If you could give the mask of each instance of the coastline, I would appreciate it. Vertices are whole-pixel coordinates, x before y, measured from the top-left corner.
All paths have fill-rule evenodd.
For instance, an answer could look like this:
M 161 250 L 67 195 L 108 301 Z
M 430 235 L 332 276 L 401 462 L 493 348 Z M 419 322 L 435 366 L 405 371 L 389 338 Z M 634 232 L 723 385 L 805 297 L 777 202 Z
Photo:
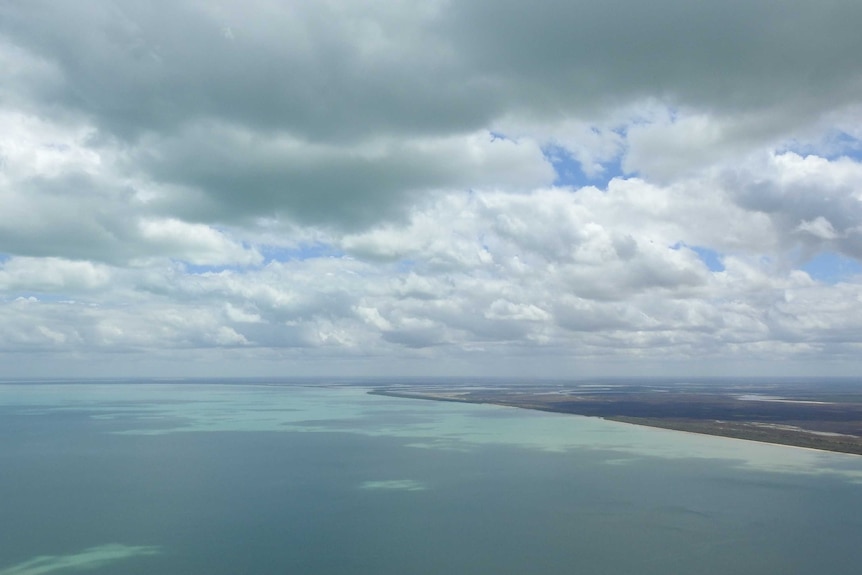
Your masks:
M 483 404 L 597 418 L 618 423 L 699 435 L 706 435 L 826 453 L 839 453 L 849 455 L 862 456 L 862 438 L 853 435 L 839 434 L 826 435 L 819 432 L 791 426 L 770 426 L 757 421 L 730 421 L 702 419 L 663 418 L 591 413 L 582 413 L 570 406 L 562 406 L 558 404 L 537 404 L 532 397 L 517 398 L 507 397 L 497 400 L 483 396 L 475 398 L 464 392 L 420 392 L 385 389 L 373 389 L 368 394 L 409 399 L 420 399 L 443 402 Z
M 758 439 L 753 439 L 740 436 L 725 434 L 701 432 L 666 426 L 656 425 L 632 421 L 628 421 L 611 417 L 597 417 L 600 419 L 612 422 L 658 430 L 702 436 L 718 437 L 722 438 L 783 447 L 818 453 L 826 453 L 862 457 L 862 452 L 844 451 L 799 445 L 794 443 L 783 443 Z

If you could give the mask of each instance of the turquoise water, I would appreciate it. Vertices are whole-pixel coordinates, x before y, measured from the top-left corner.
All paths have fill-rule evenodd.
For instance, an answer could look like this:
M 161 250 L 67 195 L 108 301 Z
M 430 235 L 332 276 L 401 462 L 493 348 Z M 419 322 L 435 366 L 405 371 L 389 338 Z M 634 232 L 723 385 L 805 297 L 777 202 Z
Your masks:
M 378 574 L 433 573 L 620 574 L 624 573 L 857 574 L 862 561 L 862 458 L 638 427 L 594 419 L 497 407 L 368 396 L 366 388 L 345 386 L 156 384 L 40 384 L 0 386 L 0 575 L 29 575 L 78 573 L 210 575 L 248 573 Z

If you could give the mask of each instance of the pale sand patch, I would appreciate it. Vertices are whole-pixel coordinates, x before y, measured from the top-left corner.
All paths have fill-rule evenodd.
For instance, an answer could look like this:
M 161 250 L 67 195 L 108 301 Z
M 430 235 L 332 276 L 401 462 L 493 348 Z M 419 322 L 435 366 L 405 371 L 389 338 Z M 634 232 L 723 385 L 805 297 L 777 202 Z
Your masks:
M 744 401 L 755 401 L 779 403 L 801 404 L 824 405 L 834 405 L 834 402 L 830 402 L 809 400 L 794 400 L 781 397 L 756 394 L 746 394 L 735 397 L 739 400 Z
M 389 480 L 367 481 L 363 482 L 360 486 L 361 489 L 372 490 L 389 490 L 412 491 L 422 491 L 428 488 L 422 483 L 418 481 L 407 479 L 402 479 L 400 480 Z
M 86 549 L 78 553 L 66 555 L 50 555 L 38 556 L 24 562 L 0 570 L 0 575 L 41 575 L 65 570 L 74 571 L 92 570 L 112 563 L 135 557 L 158 555 L 161 549 L 154 546 L 132 546 L 121 544 L 106 544 Z

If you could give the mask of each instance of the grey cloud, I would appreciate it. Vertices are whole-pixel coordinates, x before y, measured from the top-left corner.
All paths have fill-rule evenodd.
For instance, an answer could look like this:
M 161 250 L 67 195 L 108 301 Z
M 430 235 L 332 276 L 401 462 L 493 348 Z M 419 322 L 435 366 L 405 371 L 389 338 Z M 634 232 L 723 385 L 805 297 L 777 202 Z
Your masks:
M 76 258 L 91 258 L 104 261 L 117 259 L 117 252 L 133 246 L 128 240 L 130 226 L 128 210 L 123 207 L 124 199 L 114 194 L 91 176 L 75 172 L 56 177 L 36 177 L 20 182 L 5 194 L 0 184 L 0 197 L 4 196 L 4 209 L 0 216 L 0 244 L 7 253 L 41 256 L 59 255 Z
M 656 95 L 699 107 L 762 108 L 780 103 L 794 108 L 855 98 L 861 68 L 856 56 L 862 46 L 856 27 L 862 8 L 853 0 L 833 0 L 828 3 L 731 1 L 720 4 L 665 0 L 648 4 L 628 1 L 584 2 L 545 0 L 533 4 L 477 0 L 412 6 L 388 3 L 229 3 L 125 2 L 119 5 L 96 1 L 71 3 L 11 2 L 3 9 L 3 34 L 32 52 L 59 65 L 67 83 L 64 92 L 44 95 L 95 117 L 110 134 L 138 134 L 149 130 L 170 131 L 172 126 L 203 117 L 220 117 L 265 131 L 276 127 L 313 140 L 402 132 L 436 134 L 481 128 L 514 107 L 531 114 L 555 116 Z
M 52 257 L 99 261 L 114 265 L 124 265 L 146 258 L 174 258 L 200 265 L 259 264 L 263 259 L 256 250 L 236 242 L 217 229 L 204 225 L 187 223 L 177 219 L 151 216 L 123 195 L 101 197 L 93 193 L 88 179 L 72 177 L 50 182 L 30 182 L 19 187 L 15 196 L 5 198 L 5 213 L 0 214 L 0 251 L 23 256 Z
M 855 102 L 862 68 L 853 55 L 862 45 L 854 24 L 862 18 L 862 6 L 850 0 L 813 4 L 799 1 L 757 2 L 741 0 L 719 3 L 694 3 L 683 0 L 665 0 L 647 3 L 616 0 L 601 2 L 578 2 L 547 0 L 531 3 L 487 0 L 455 3 L 443 14 L 454 42 L 471 66 L 497 81 L 499 88 L 522 107 L 538 114 L 568 113 L 587 107 L 598 108 L 645 97 L 667 98 L 681 105 L 730 110 L 781 107 L 819 111 L 825 103 Z
M 430 325 L 426 326 L 408 327 L 395 330 L 386 330 L 381 333 L 384 340 L 410 348 L 424 348 L 438 345 L 447 341 L 445 330 L 439 326 Z
M 247 222 L 262 215 L 278 215 L 287 219 L 318 225 L 336 222 L 347 229 L 367 226 L 374 222 L 400 215 L 407 201 L 428 190 L 479 187 L 490 187 L 502 189 L 528 188 L 550 183 L 555 175 L 535 143 L 495 140 L 488 134 L 459 134 L 450 138 L 383 140 L 368 141 L 356 146 L 323 145 L 296 139 L 287 134 L 259 135 L 237 127 L 209 124 L 190 127 L 187 132 L 172 138 L 145 137 L 133 152 L 131 169 L 142 169 L 159 179 L 201 190 L 202 194 L 189 198 L 174 195 L 163 199 L 161 209 L 199 217 Z
M 307 326 L 297 325 L 287 325 L 283 323 L 266 322 L 258 324 L 234 326 L 234 329 L 256 347 L 273 348 L 304 348 L 313 347 L 314 341 L 310 330 Z
M 98 128 L 94 144 L 116 146 L 123 140 L 133 149 L 129 170 L 154 180 L 192 185 L 200 201 L 186 205 L 178 197 L 166 207 L 186 218 L 208 221 L 281 214 L 306 222 L 364 226 L 399 213 L 415 192 L 432 188 L 503 185 L 507 178 L 487 179 L 493 165 L 458 166 L 459 154 L 436 155 L 410 143 L 488 131 L 512 118 L 566 120 L 650 99 L 723 117 L 738 112 L 780 115 L 771 131 L 790 131 L 826 111 L 854 101 L 862 80 L 862 67 L 855 56 L 862 48 L 855 25 L 862 17 L 862 6 L 851 0 L 824 3 L 736 1 L 718 4 L 665 0 L 657 4 L 618 0 L 611 2 L 438 2 L 416 6 L 387 3 L 270 3 L 94 2 L 11 2 L 4 5 L 0 27 L 7 48 L 43 63 L 59 81 L 43 82 L 20 76 L 9 91 L 40 95 L 43 113 L 77 115 Z M 265 144 L 286 135 L 306 150 L 329 145 L 331 153 L 310 157 Z M 383 157 L 369 158 L 361 153 L 381 138 L 397 138 Z M 236 126 L 246 136 L 237 140 L 226 133 L 200 133 L 200 125 Z
M 622 329 L 632 324 L 625 316 L 632 312 L 617 304 L 600 303 L 588 300 L 584 300 L 568 297 L 563 297 L 555 304 L 554 315 L 557 324 L 571 331 L 580 332 L 591 332 L 612 329 Z
M 485 87 L 482 100 L 469 85 L 477 82 L 452 73 L 459 66 L 445 43 L 428 32 L 428 17 L 418 8 L 405 9 L 389 3 L 363 5 L 254 2 L 241 4 L 229 3 L 126 2 L 118 4 L 95 1 L 76 3 L 10 3 L 5 7 L 3 33 L 35 54 L 58 64 L 68 82 L 62 92 L 50 91 L 42 96 L 91 116 L 107 133 L 132 138 L 149 130 L 171 131 L 175 125 L 214 116 L 262 130 L 281 129 L 315 140 L 341 139 L 378 133 L 422 132 L 435 134 L 480 127 L 487 121 L 491 91 Z

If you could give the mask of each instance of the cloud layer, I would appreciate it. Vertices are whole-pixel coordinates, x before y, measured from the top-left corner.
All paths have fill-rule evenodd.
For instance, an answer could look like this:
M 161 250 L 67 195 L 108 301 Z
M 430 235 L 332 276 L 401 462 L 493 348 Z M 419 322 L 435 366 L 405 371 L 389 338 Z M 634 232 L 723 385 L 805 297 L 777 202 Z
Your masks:
M 862 76 L 859 2 L 732 2 L 714 6 L 671 0 L 657 2 L 428 2 L 419 7 L 399 2 L 93 2 L 8 2 L 0 11 L 0 346 L 9 374 L 94 373 L 106 370 L 157 373 L 284 373 L 509 373 L 512 367 L 543 375 L 732 369 L 753 372 L 856 373 L 862 329 Z

